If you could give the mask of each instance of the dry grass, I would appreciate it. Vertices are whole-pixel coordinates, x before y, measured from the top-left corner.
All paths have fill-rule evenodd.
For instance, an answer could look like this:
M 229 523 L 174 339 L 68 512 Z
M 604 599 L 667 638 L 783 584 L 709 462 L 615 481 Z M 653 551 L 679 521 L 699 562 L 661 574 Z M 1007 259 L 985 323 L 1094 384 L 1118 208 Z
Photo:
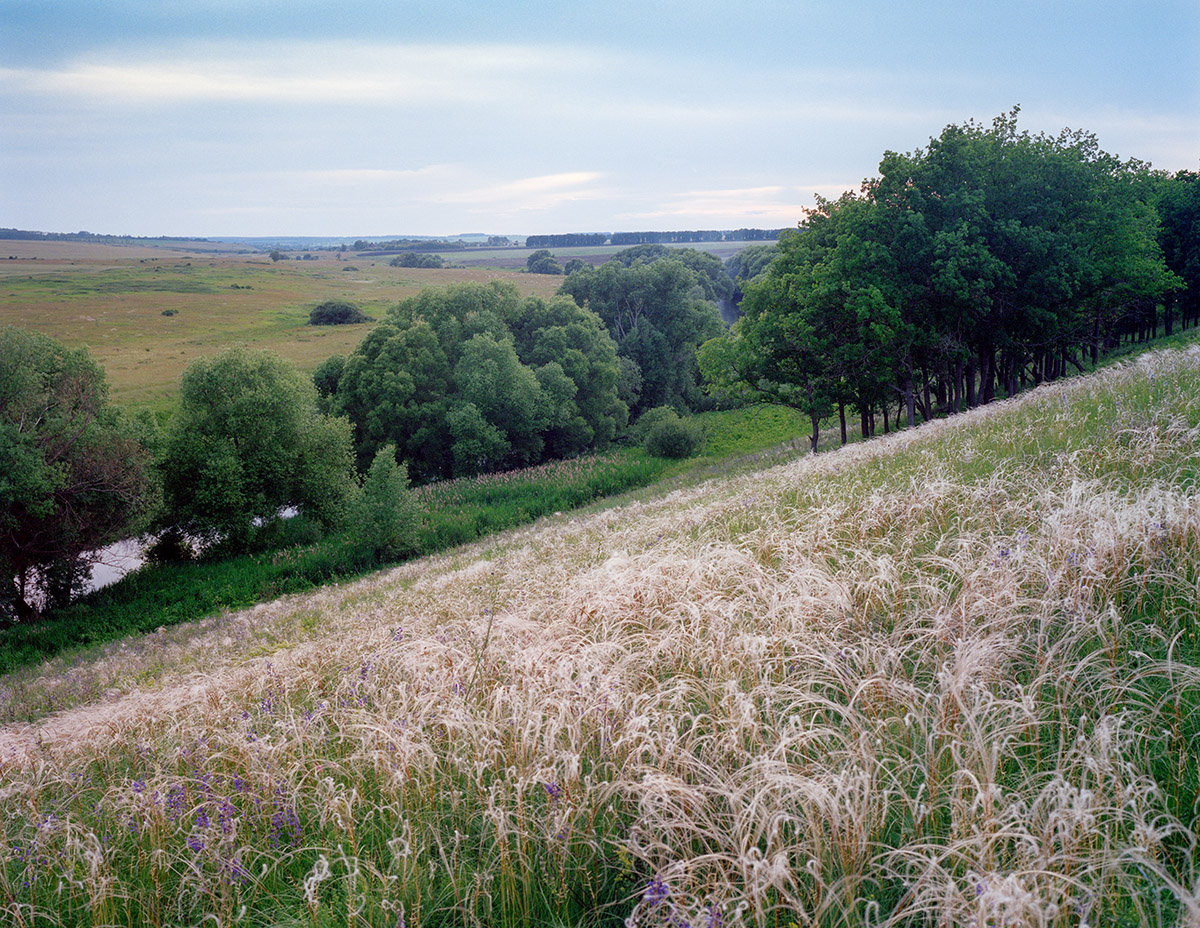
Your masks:
M 67 686 L 100 696 L 74 710 L 0 731 L 0 904 L 10 924 L 312 924 L 896 925 L 1065 926 L 1122 924 L 1200 926 L 1196 775 L 1200 581 L 1200 350 L 1167 353 L 957 418 L 779 467 L 575 519 L 563 517 L 356 583 L 124 643 L 89 665 L 51 665 L 0 690 L 30 706 Z

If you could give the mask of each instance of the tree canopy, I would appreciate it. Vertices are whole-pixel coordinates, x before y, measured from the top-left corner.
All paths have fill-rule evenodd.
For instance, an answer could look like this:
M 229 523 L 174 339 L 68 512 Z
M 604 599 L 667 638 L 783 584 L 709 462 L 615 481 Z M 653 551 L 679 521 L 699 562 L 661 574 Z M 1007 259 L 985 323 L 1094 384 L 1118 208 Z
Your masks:
M 658 256 L 646 264 L 639 256 L 626 266 L 627 254 L 599 266 L 576 271 L 567 277 L 559 290 L 600 317 L 617 346 L 617 352 L 627 364 L 623 376 L 626 384 L 638 384 L 637 396 L 630 396 L 635 413 L 664 404 L 695 409 L 703 400 L 695 354 L 699 345 L 723 330 L 717 306 L 706 298 L 695 272 L 672 254 L 668 257 Z
M 317 370 L 329 408 L 353 421 L 358 462 L 365 467 L 385 444 L 394 444 L 414 479 L 421 482 L 520 466 L 605 445 L 624 428 L 629 412 L 619 395 L 620 367 L 614 345 L 597 317 L 565 297 L 522 299 L 512 284 L 495 282 L 428 289 L 396 306 L 343 363 L 332 360 Z
M 269 352 L 234 347 L 211 359 L 201 359 L 188 366 L 181 380 L 180 405 L 167 438 L 162 464 L 167 505 L 166 523 L 207 545 L 224 541 L 237 548 L 246 544 L 254 524 L 274 520 L 285 507 L 292 507 L 330 527 L 341 520 L 354 490 L 349 424 L 345 420 L 328 417 L 318 412 L 315 387 L 284 360 Z
M 144 431 L 108 403 L 104 374 L 85 349 L 71 350 L 44 335 L 8 327 L 0 329 L 0 584 L 0 622 L 32 618 L 45 606 L 62 605 L 78 592 L 98 548 L 142 530 L 157 506 L 158 488 Z
M 1090 133 L 1065 131 L 1054 137 L 1018 131 L 1016 109 L 986 127 L 973 123 L 949 126 L 925 148 L 909 154 L 885 153 L 878 177 L 836 200 L 821 199 L 797 231 L 783 236 L 768 272 L 744 284 L 743 317 L 722 340 L 705 346 L 700 362 L 714 389 L 741 390 L 801 408 L 812 417 L 815 449 L 818 421 L 833 410 L 841 412 L 845 440 L 845 408 L 857 408 L 867 434 L 875 413 L 900 398 L 907 420 L 955 411 L 1061 374 L 1067 364 L 1079 365 L 1080 351 L 1095 355 L 1142 321 L 1179 282 L 1165 265 L 1158 244 L 1153 181 L 1144 164 L 1120 161 L 1101 151 Z
M 526 268 L 527 272 L 531 273 L 557 275 L 563 274 L 563 267 L 548 249 L 540 249 L 534 251 L 527 257 Z

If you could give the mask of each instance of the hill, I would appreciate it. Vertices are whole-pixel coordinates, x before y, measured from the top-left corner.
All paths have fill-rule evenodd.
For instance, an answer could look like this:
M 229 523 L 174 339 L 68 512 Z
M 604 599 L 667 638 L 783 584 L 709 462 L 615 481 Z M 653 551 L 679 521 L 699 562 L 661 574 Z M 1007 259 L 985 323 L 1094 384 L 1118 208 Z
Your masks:
M 1161 353 L 920 428 L 583 516 L 560 516 L 359 582 L 126 641 L 93 662 L 49 664 L 39 675 L 5 680 L 0 698 L 32 705 L 66 689 L 77 692 L 80 708 L 0 731 L 0 792 L 9 811 L 0 828 L 0 909 L 10 924 L 196 924 L 209 914 L 224 924 L 535 925 L 1193 925 L 1200 917 L 1196 848 L 1200 791 L 1200 498 L 1200 348 Z

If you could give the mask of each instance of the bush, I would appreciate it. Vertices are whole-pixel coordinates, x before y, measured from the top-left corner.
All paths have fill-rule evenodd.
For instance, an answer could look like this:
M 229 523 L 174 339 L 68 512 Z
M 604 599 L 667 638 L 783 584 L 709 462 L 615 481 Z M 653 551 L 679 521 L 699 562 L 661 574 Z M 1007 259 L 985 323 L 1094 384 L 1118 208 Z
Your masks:
M 373 320 L 352 303 L 340 301 L 326 301 L 313 309 L 310 314 L 309 325 L 335 325 L 367 323 Z
M 703 441 L 703 434 L 698 424 L 692 420 L 680 418 L 673 408 L 665 406 L 649 410 L 638 421 L 636 430 L 645 452 L 659 457 L 676 458 L 689 457 L 696 453 Z
M 410 252 L 392 259 L 388 265 L 395 267 L 439 269 L 445 267 L 445 261 L 440 255 Z
M 394 444 L 387 444 L 376 454 L 351 513 L 350 537 L 355 548 L 382 561 L 405 557 L 417 553 L 420 548 L 420 512 L 416 498 L 410 488 L 406 465 L 396 463 Z
M 191 544 L 183 533 L 177 529 L 172 528 L 165 531 L 158 536 L 156 540 L 147 546 L 142 553 L 147 563 L 154 564 L 178 564 L 192 560 L 194 556 L 194 550 Z
M 528 255 L 526 270 L 530 273 L 558 275 L 563 274 L 563 268 L 548 249 L 540 249 Z

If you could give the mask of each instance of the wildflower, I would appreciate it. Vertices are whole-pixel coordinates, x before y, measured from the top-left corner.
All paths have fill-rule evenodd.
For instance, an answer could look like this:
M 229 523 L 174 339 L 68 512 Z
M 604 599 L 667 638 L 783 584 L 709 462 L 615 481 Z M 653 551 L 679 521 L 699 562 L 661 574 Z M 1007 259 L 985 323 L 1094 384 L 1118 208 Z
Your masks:
M 563 794 L 563 790 L 556 782 L 546 782 L 543 785 L 551 801 L 557 801 Z
M 228 798 L 222 798 L 218 808 L 218 822 L 224 835 L 229 836 L 232 832 L 232 823 L 236 810 Z
M 187 846 L 195 853 L 201 853 L 204 849 L 204 842 L 200 836 L 193 834 L 188 837 L 187 842 Z
M 643 894 L 642 901 L 647 907 L 654 907 L 664 902 L 669 895 L 670 890 L 667 884 L 657 876 L 650 880 Z

